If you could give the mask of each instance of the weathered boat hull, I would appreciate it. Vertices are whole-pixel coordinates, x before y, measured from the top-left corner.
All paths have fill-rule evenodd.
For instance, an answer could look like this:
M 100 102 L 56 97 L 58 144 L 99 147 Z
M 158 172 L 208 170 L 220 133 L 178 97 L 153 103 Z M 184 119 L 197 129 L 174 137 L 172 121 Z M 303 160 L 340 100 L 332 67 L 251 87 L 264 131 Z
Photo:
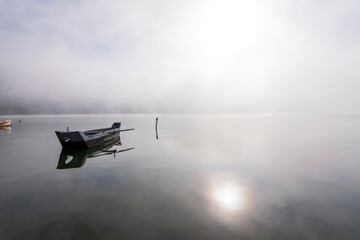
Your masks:
M 106 143 L 115 139 L 119 137 L 120 127 L 121 123 L 114 123 L 111 128 L 107 128 L 91 130 L 82 132 L 83 131 L 55 131 L 56 134 L 63 148 L 70 149 L 92 148 Z

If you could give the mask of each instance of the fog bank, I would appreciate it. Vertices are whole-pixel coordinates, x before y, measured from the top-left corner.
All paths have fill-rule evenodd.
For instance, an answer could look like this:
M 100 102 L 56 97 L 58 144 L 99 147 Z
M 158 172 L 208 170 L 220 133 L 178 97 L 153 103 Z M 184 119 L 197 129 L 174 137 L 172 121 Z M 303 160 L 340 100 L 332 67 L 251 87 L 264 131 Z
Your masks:
M 263 0 L 247 1 L 223 0 L 167 1 L 158 0 L 110 1 L 91 0 L 63 1 L 41 1 L 0 0 L 0 114 L 66 113 L 214 113 L 273 112 L 360 113 L 358 90 L 360 86 L 360 2 L 355 0 L 311 1 L 300 0 L 274 1 Z

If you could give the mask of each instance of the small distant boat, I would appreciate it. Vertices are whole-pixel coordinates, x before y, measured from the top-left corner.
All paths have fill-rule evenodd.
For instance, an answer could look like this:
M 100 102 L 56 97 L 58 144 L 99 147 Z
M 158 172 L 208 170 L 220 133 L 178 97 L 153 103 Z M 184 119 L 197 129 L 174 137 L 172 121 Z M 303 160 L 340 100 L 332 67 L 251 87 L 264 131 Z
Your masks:
M 12 121 L 10 120 L 6 120 L 4 121 L 0 121 L 0 127 L 4 127 L 11 126 Z
M 109 128 L 105 128 L 83 131 L 55 131 L 56 134 L 63 148 L 70 149 L 93 148 L 111 141 L 119 137 L 119 132 L 133 130 L 135 129 L 128 129 L 120 130 L 121 122 L 116 122 Z

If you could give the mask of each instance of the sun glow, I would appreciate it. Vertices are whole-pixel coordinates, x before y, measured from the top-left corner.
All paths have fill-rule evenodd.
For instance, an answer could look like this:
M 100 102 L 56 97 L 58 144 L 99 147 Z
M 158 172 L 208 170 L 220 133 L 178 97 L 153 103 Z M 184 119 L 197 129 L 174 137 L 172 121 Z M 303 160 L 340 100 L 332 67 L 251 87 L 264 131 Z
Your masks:
M 265 59 L 261 59 L 264 36 L 269 29 L 267 20 L 269 17 L 267 11 L 258 1 L 214 0 L 209 0 L 199 5 L 195 15 L 191 18 L 193 33 L 190 38 L 193 40 L 192 51 L 195 56 L 193 62 L 201 78 L 211 87 L 211 82 L 215 86 L 219 84 L 222 95 L 232 96 L 229 104 L 239 100 L 239 95 L 248 101 L 257 101 L 263 94 L 265 90 L 263 82 L 263 72 L 258 69 L 264 70 L 268 63 Z
M 202 7 L 200 13 L 200 17 L 197 28 L 197 38 L 200 51 L 206 56 L 216 56 L 233 57 L 242 52 L 247 51 L 247 50 L 251 44 L 252 46 L 257 38 L 257 34 L 264 28 L 264 14 L 261 8 L 252 1 L 242 1 L 228 0 L 218 1 L 215 0 L 207 2 Z
M 227 211 L 235 211 L 239 210 L 243 208 L 243 194 L 240 188 L 234 184 L 226 182 L 220 184 L 214 188 L 213 192 L 212 197 L 214 201 L 218 206 Z

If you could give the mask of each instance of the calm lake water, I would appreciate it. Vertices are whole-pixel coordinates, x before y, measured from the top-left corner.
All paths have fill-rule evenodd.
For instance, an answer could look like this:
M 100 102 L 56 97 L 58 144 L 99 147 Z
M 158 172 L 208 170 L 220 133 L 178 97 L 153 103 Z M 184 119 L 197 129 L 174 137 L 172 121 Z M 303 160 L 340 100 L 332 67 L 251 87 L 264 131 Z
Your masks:
M 280 115 L 194 116 L 159 116 L 157 140 L 155 129 L 155 116 L 145 115 L 112 115 L 108 116 L 29 116 L 11 117 L 14 122 L 12 129 L 0 129 L 0 239 L 8 240 L 17 239 L 192 239 L 287 239 L 342 239 L 360 239 L 360 116 Z M 112 146 L 115 150 L 134 149 L 114 154 L 109 154 L 81 161 L 64 154 L 55 134 L 54 130 L 65 130 L 68 125 L 71 130 L 85 130 L 109 126 L 116 121 L 122 121 L 122 128 L 134 128 L 136 130 L 120 133 L 122 145 Z M 59 162 L 62 156 L 66 159 Z

